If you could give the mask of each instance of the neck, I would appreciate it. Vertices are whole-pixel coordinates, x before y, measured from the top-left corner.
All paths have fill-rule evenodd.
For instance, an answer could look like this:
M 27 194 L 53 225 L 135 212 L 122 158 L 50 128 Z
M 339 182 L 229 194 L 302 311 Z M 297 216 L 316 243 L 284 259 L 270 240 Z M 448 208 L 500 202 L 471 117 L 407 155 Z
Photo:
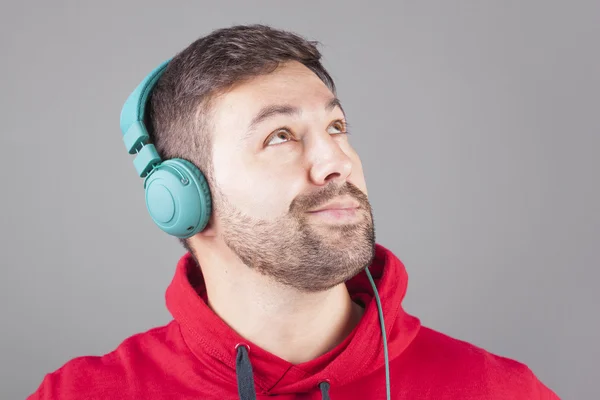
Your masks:
M 203 250 L 199 259 L 206 285 L 209 305 L 218 316 L 241 336 L 267 351 L 293 364 L 299 364 L 316 358 L 330 351 L 345 339 L 359 322 L 363 311 L 361 307 L 353 302 L 344 283 L 326 291 L 315 293 L 303 293 L 293 288 L 281 285 L 249 268 L 233 255 L 222 251 L 212 252 Z

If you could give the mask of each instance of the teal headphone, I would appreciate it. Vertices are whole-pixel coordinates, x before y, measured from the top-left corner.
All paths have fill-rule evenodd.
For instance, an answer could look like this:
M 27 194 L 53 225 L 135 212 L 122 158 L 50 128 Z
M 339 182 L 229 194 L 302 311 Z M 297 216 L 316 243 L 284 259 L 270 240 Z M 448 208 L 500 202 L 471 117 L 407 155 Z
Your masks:
M 152 219 L 159 228 L 169 234 L 182 239 L 188 238 L 203 230 L 208 222 L 211 213 L 212 205 L 210 190 L 204 175 L 195 165 L 188 161 L 180 158 L 161 160 L 154 145 L 149 142 L 149 135 L 144 123 L 145 112 L 150 92 L 166 68 L 170 60 L 167 60 L 151 72 L 128 97 L 121 111 L 120 120 L 120 127 L 123 134 L 123 140 L 129 154 L 135 154 L 134 165 L 139 176 L 144 178 L 145 197 L 146 205 Z

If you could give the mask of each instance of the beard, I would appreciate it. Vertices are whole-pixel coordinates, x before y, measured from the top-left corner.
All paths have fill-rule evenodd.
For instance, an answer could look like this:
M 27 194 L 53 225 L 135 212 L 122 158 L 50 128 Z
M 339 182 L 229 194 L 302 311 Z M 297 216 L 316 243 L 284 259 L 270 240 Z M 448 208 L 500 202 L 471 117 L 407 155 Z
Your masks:
M 239 258 L 245 265 L 281 284 L 294 288 L 302 292 L 317 292 L 329 289 L 355 276 L 371 263 L 375 254 L 375 234 L 372 210 L 367 197 L 359 188 L 348 182 L 340 187 L 332 183 L 310 195 L 297 197 L 291 204 L 287 214 L 279 218 L 267 220 L 247 216 L 231 204 L 218 188 L 214 201 L 216 205 L 215 209 L 222 221 L 223 230 L 222 235 L 224 242 Z M 318 224 L 308 218 L 307 211 L 324 204 L 340 195 L 348 195 L 359 202 L 358 216 L 357 221 L 342 224 Z

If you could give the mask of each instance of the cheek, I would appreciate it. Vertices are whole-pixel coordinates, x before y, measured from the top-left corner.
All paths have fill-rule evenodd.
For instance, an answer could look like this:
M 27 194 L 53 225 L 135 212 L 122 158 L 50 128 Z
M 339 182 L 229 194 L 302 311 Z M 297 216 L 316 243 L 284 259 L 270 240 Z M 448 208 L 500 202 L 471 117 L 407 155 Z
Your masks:
M 253 190 L 254 194 L 252 198 L 247 200 L 250 208 L 248 212 L 259 218 L 268 219 L 274 219 L 285 215 L 289 212 L 289 207 L 293 199 L 293 195 L 290 190 L 291 188 L 290 181 L 284 180 L 282 176 L 270 176 L 266 179 L 258 179 Z
M 240 157 L 235 160 L 229 157 L 229 161 L 217 165 L 215 161 L 215 179 L 223 195 L 240 211 L 244 214 L 258 219 L 273 219 L 286 214 L 293 199 L 293 186 L 291 176 L 286 175 L 285 171 L 270 169 L 265 170 L 246 164 Z
M 357 153 L 350 147 L 344 150 L 348 156 L 351 160 L 352 164 L 352 171 L 348 179 L 348 180 L 366 194 L 368 194 L 361 160 Z
M 348 181 L 354 185 L 359 189 L 366 195 L 368 195 L 368 192 L 366 183 L 362 169 L 359 167 L 360 168 L 355 168 L 352 173 L 348 180 Z

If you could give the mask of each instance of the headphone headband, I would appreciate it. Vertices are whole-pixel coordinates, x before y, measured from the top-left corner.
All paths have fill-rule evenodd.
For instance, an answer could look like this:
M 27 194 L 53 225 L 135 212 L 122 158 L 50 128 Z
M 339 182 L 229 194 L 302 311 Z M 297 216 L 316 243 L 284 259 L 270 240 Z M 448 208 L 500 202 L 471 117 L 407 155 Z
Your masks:
M 120 126 L 123 136 L 124 143 L 129 154 L 139 153 L 133 162 L 140 177 L 146 176 L 150 171 L 155 163 L 160 162 L 160 158 L 156 152 L 153 145 L 149 145 L 147 150 L 145 150 L 150 136 L 144 123 L 145 112 L 149 96 L 154 86 L 166 68 L 170 60 L 166 60 L 148 75 L 144 79 L 128 97 L 121 111 L 120 120 Z

